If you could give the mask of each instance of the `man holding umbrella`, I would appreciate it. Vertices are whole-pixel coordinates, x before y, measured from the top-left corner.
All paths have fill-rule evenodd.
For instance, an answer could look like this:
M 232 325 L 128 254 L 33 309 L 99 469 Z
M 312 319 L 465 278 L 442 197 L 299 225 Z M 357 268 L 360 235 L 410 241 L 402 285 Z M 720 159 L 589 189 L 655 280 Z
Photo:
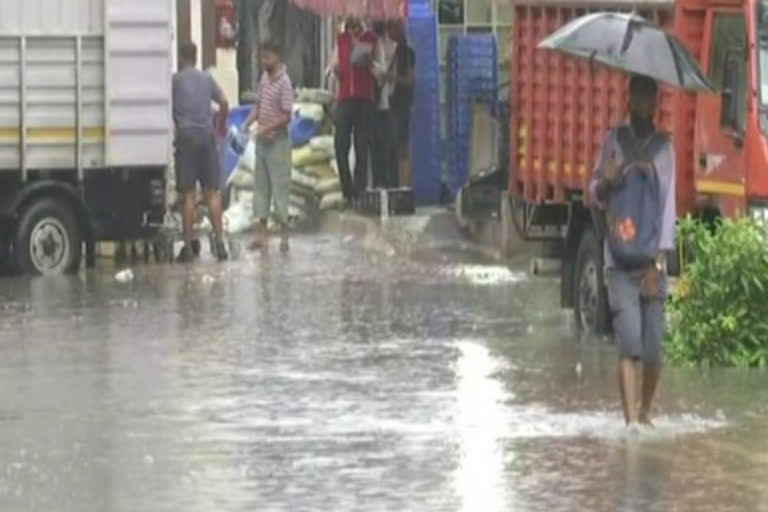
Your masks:
M 673 36 L 651 22 L 633 13 L 597 12 L 575 19 L 546 38 L 538 46 L 572 57 L 588 60 L 591 65 L 600 66 L 630 74 L 628 110 L 629 121 L 610 131 L 605 140 L 594 167 L 589 188 L 591 202 L 598 210 L 596 217 L 603 228 L 605 276 L 613 326 L 619 352 L 619 385 L 625 421 L 630 426 L 639 423 L 651 425 L 651 407 L 661 371 L 662 343 L 665 327 L 664 300 L 667 294 L 666 255 L 674 249 L 676 210 L 675 158 L 671 137 L 658 131 L 654 125 L 659 81 L 675 88 L 695 92 L 711 93 L 715 90 L 689 51 Z M 640 363 L 642 363 L 642 390 L 639 410 L 637 387 Z
M 630 426 L 638 422 L 651 426 L 651 407 L 661 370 L 662 343 L 665 329 L 664 300 L 667 292 L 666 269 L 666 254 L 673 251 L 676 215 L 674 151 L 669 137 L 657 131 L 653 120 L 656 112 L 657 82 L 647 76 L 635 75 L 629 81 L 629 122 L 612 130 L 606 138 L 594 168 L 590 186 L 591 198 L 598 207 L 607 211 L 604 257 L 609 300 L 620 358 L 619 367 L 619 385 L 625 421 Z M 636 264 L 621 244 L 639 246 L 635 240 L 645 239 L 654 246 L 649 249 L 652 259 Z M 626 173 L 635 171 L 634 167 L 645 163 L 656 176 L 650 181 L 643 182 L 630 179 Z M 642 363 L 642 388 L 640 408 L 636 407 L 637 399 L 638 363 Z M 628 202 L 639 204 L 645 215 L 632 216 L 633 207 Z M 625 203 L 614 206 L 615 201 Z M 650 212 L 642 206 L 650 206 Z M 646 232 L 650 237 L 641 237 Z

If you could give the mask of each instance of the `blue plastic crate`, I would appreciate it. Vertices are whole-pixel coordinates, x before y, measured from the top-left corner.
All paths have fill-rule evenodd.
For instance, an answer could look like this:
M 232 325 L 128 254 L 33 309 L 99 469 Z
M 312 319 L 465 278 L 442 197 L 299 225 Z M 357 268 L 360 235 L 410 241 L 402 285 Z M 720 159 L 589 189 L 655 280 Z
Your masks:
M 447 112 L 446 181 L 450 191 L 455 194 L 466 182 L 469 174 L 469 161 L 473 111 L 473 105 L 480 98 L 490 105 L 495 105 L 497 101 L 498 67 L 498 52 L 495 37 L 491 35 L 474 35 L 470 36 L 456 35 L 449 38 L 447 53 L 447 95 L 448 105 Z
M 415 201 L 419 204 L 434 204 L 440 202 L 442 185 L 442 171 L 440 161 L 440 106 L 439 102 L 440 80 L 439 55 L 438 50 L 439 42 L 437 18 L 428 0 L 409 0 L 408 37 L 416 55 L 416 78 L 414 88 L 414 99 L 411 118 L 411 153 L 413 169 L 413 185 Z

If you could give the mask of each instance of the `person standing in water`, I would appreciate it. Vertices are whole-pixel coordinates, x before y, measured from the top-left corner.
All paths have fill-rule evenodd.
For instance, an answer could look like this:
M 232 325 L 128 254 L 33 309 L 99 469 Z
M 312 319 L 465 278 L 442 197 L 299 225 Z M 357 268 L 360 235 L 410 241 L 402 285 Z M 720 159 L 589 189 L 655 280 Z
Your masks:
M 592 203 L 606 212 L 606 228 L 604 252 L 605 274 L 613 327 L 619 352 L 618 381 L 624 417 L 628 427 L 637 424 L 651 425 L 651 409 L 662 367 L 662 343 L 666 327 L 664 301 L 668 292 L 666 273 L 667 254 L 674 250 L 676 211 L 674 150 L 669 136 L 658 131 L 654 124 L 658 92 L 657 83 L 650 77 L 635 75 L 629 81 L 629 122 L 610 131 L 605 140 L 592 173 L 590 191 Z M 634 252 L 642 240 L 649 240 L 653 246 Z M 632 209 L 645 215 L 618 214 Z M 641 376 L 642 382 L 638 409 L 638 381 Z M 643 172 L 652 179 L 641 178 Z M 640 253 L 644 258 L 633 258 Z
M 280 226 L 281 232 L 280 250 L 286 253 L 289 249 L 289 208 L 291 177 L 291 144 L 288 131 L 294 99 L 293 87 L 285 66 L 282 62 L 280 48 L 276 43 L 266 42 L 261 45 L 261 61 L 264 71 L 257 90 L 257 97 L 252 111 L 245 123 L 244 128 L 248 132 L 253 122 L 258 122 L 257 134 L 256 167 L 254 175 L 254 216 L 256 220 L 257 238 L 251 249 L 263 248 L 267 242 L 267 225 L 272 205 L 274 202 L 275 219 Z
M 228 103 L 221 89 L 210 74 L 197 69 L 197 47 L 193 42 L 187 42 L 181 46 L 181 70 L 172 77 L 173 118 L 175 127 L 175 166 L 177 190 L 183 195 L 183 228 L 184 246 L 177 258 L 181 262 L 190 262 L 196 257 L 193 247 L 193 230 L 197 193 L 197 183 L 201 185 L 208 205 L 209 213 L 215 234 L 213 252 L 220 261 L 228 260 L 228 255 L 223 239 L 223 226 L 219 163 L 212 109 L 212 102 L 218 105 L 219 131 L 226 133 L 226 121 L 228 113 Z
M 332 58 L 331 68 L 338 78 L 338 88 L 334 140 L 336 159 L 344 198 L 348 205 L 355 203 L 368 186 L 369 157 L 375 112 L 375 78 L 373 72 L 377 41 L 375 34 L 367 30 L 360 19 L 351 17 L 346 20 L 344 32 L 338 35 Z M 350 167 L 349 158 L 354 135 L 355 161 L 354 175 Z
M 396 154 L 396 168 L 394 172 L 400 187 L 412 187 L 412 172 L 410 154 L 410 124 L 415 74 L 415 54 L 406 37 L 406 33 L 402 21 L 394 20 L 389 22 L 387 27 L 389 36 L 396 44 L 394 59 L 394 85 L 390 100 L 391 117 L 394 126 Z

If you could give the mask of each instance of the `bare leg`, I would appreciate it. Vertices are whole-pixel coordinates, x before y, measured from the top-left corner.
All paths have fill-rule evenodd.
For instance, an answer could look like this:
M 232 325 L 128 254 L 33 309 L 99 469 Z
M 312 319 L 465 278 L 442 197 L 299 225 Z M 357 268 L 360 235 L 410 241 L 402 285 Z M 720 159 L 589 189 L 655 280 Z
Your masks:
M 207 189 L 205 192 L 206 201 L 208 206 L 210 219 L 213 226 L 215 235 L 219 241 L 223 240 L 223 218 L 221 194 L 217 189 Z
M 196 201 L 196 191 L 194 190 L 184 192 L 183 199 L 183 208 L 182 217 L 184 242 L 186 247 L 191 247 L 193 236 L 193 234 Z
M 289 234 L 289 230 L 287 226 L 283 226 L 281 233 L 280 252 L 286 253 L 290 251 Z
M 412 187 L 412 179 L 411 164 L 410 157 L 408 155 L 399 157 L 400 187 Z
M 657 386 L 661 373 L 661 364 L 654 365 L 644 365 L 643 369 L 642 396 L 642 400 L 639 415 L 639 422 L 649 426 L 653 426 L 650 413 Z
M 263 219 L 257 219 L 255 226 L 255 230 L 256 238 L 249 248 L 252 250 L 256 250 L 265 249 L 267 245 L 268 232 L 267 229 L 267 220 Z
M 635 361 L 625 358 L 620 360 L 618 371 L 619 385 L 623 410 L 626 424 L 629 426 L 638 422 L 637 406 L 637 367 Z

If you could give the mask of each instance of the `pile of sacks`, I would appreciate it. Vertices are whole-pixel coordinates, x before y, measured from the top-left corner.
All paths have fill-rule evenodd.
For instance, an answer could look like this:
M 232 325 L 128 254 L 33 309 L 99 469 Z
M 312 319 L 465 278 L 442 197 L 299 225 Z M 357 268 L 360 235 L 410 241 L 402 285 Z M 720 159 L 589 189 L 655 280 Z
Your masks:
M 333 124 L 328 112 L 333 97 L 328 91 L 320 89 L 299 89 L 296 96 L 297 100 L 291 125 L 291 137 L 293 145 L 292 164 L 292 189 L 291 204 L 305 215 L 312 216 L 318 210 L 326 210 L 340 206 L 343 201 L 334 148 Z
M 290 129 L 292 145 L 292 180 L 290 202 L 290 214 L 294 223 L 301 223 L 309 219 L 316 218 L 318 211 L 339 207 L 343 201 L 334 150 L 333 125 L 328 109 L 333 97 L 323 89 L 298 89 Z M 253 177 L 256 165 L 256 143 L 251 139 L 248 143 L 231 180 L 232 193 L 230 207 L 225 214 L 225 227 L 231 235 L 247 230 L 252 223 L 252 199 Z

